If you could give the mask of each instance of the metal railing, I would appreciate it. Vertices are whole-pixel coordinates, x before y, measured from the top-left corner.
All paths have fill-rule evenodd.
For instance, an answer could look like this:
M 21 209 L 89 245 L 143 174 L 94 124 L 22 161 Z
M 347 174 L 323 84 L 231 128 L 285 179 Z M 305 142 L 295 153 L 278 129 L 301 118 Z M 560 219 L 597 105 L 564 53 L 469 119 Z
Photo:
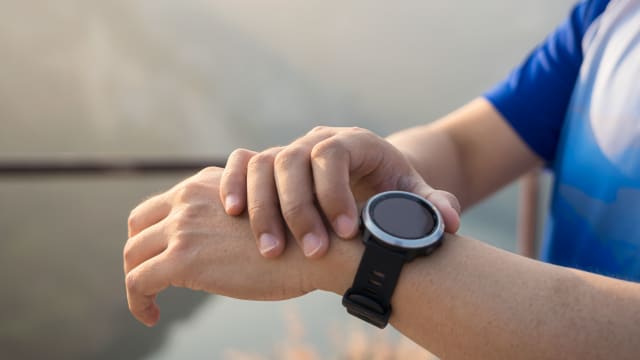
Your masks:
M 6 177 L 55 176 L 86 175 L 140 175 L 185 172 L 194 172 L 209 166 L 224 167 L 226 161 L 218 158 L 185 159 L 98 159 L 67 157 L 69 158 L 27 159 L 10 159 L 0 160 L 0 176 Z
M 51 158 L 47 159 L 22 159 L 0 160 L 0 177 L 68 176 L 88 175 L 113 176 L 132 176 L 195 172 L 209 166 L 225 167 L 225 161 L 218 158 L 202 159 L 106 159 L 67 158 Z M 539 170 L 534 170 L 522 177 L 518 203 L 517 246 L 518 252 L 522 255 L 532 258 L 536 257 L 537 247 L 538 204 L 539 192 Z

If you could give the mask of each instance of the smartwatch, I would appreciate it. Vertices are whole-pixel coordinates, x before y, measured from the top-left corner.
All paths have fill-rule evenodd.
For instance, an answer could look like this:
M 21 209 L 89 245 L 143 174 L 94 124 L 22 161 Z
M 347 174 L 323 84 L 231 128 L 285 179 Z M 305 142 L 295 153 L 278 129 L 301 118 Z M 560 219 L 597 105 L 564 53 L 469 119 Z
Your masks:
M 390 302 L 403 265 L 417 257 L 430 255 L 442 242 L 444 231 L 444 225 L 441 214 L 429 201 L 412 193 L 400 191 L 388 191 L 376 195 L 369 199 L 361 213 L 362 239 L 365 249 L 351 288 L 343 296 L 342 303 L 349 313 L 380 328 L 384 328 L 387 324 L 392 311 Z

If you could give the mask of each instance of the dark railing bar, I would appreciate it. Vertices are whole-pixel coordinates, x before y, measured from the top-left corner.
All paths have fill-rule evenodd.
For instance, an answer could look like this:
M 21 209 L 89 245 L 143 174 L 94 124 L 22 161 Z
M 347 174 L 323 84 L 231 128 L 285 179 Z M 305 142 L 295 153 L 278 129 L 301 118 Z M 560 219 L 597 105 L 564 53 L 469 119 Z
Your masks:
M 196 172 L 208 166 L 216 166 L 221 167 L 225 166 L 225 161 L 218 159 L 138 159 L 40 159 L 36 160 L 32 159 L 10 160 L 0 160 L 0 177 L 49 176 L 53 175 L 62 176 L 88 175 L 137 175 Z M 520 194 L 520 206 L 518 240 L 519 252 L 523 255 L 531 257 L 535 256 L 536 236 L 538 183 L 538 173 L 527 174 L 523 181 L 523 188 Z
M 54 175 L 68 176 L 73 175 L 114 175 L 176 173 L 195 172 L 209 166 L 223 167 L 226 161 L 218 159 L 64 159 L 57 159 L 24 159 L 0 160 L 0 176 L 31 176 Z

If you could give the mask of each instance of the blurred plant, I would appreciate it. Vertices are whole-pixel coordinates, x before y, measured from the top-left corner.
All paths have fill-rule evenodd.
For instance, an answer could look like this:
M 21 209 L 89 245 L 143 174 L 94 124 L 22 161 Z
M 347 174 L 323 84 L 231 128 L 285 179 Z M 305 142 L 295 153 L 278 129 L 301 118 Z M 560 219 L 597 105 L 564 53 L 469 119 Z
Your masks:
M 390 338 L 387 332 L 378 331 L 374 332 L 366 331 L 361 328 L 347 329 L 343 326 L 329 330 L 330 335 L 336 346 L 334 355 L 328 358 L 348 360 L 396 360 L 419 359 L 438 359 L 436 357 L 407 338 L 401 337 L 395 340 Z M 313 345 L 305 341 L 305 327 L 298 310 L 289 307 L 285 313 L 286 337 L 282 343 L 275 345 L 271 355 L 232 349 L 225 351 L 225 360 L 269 360 L 273 359 L 284 360 L 314 360 L 325 359 Z

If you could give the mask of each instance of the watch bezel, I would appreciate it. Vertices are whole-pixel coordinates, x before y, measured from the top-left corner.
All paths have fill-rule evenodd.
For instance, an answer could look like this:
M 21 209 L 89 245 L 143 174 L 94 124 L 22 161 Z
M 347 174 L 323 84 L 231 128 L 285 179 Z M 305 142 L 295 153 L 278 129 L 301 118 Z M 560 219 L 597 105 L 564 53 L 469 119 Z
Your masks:
M 378 194 L 370 198 L 367 202 L 363 210 L 362 215 L 363 226 L 379 241 L 389 246 L 401 249 L 409 249 L 413 250 L 427 248 L 439 242 L 444 234 L 444 223 L 441 215 L 437 208 L 432 203 L 420 196 L 409 192 L 401 191 L 386 191 Z M 370 210 L 375 203 L 389 197 L 397 197 L 409 198 L 422 204 L 434 217 L 435 223 L 432 231 L 424 237 L 418 238 L 401 238 L 390 234 L 379 227 L 371 216 Z

